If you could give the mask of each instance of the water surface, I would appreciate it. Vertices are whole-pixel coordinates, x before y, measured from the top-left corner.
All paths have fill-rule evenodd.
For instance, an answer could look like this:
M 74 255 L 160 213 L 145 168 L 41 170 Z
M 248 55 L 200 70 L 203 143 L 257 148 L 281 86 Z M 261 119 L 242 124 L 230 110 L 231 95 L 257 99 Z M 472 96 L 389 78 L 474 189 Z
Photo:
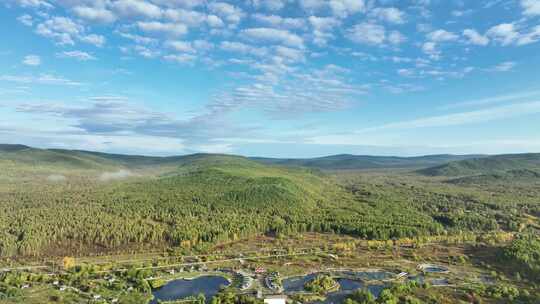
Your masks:
M 209 300 L 218 293 L 221 288 L 230 284 L 228 280 L 220 276 L 202 276 L 191 280 L 182 279 L 174 280 L 159 288 L 153 291 L 154 298 L 151 304 L 157 304 L 158 300 L 165 301 L 170 301 L 182 299 L 191 296 L 196 296 L 199 294 L 204 294 L 207 300 Z
M 376 297 L 377 297 L 385 286 L 384 284 L 376 285 L 365 285 L 361 280 L 353 280 L 345 278 L 337 278 L 336 280 L 340 285 L 340 289 L 337 291 L 329 293 L 324 301 L 315 302 L 315 304 L 335 304 L 342 303 L 346 297 L 357 289 L 366 288 Z M 320 273 L 314 273 L 309 275 L 294 277 L 283 280 L 283 288 L 286 293 L 304 292 L 304 284 L 314 279 Z M 387 278 L 389 273 L 381 272 L 356 272 L 357 277 L 371 280 Z

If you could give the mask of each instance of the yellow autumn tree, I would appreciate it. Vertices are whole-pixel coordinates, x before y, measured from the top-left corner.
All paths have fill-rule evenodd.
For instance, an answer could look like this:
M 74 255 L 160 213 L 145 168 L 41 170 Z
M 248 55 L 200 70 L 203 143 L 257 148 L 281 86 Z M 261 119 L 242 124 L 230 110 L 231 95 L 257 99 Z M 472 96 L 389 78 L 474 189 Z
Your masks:
M 75 266 L 75 258 L 66 256 L 67 257 L 64 257 L 62 261 L 63 267 L 66 271 L 67 270 Z

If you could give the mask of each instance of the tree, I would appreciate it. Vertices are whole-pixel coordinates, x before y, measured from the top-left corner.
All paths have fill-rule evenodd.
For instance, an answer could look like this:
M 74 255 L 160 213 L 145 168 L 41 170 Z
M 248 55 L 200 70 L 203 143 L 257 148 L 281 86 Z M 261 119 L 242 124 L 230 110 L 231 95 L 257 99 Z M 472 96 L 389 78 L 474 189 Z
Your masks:
M 75 258 L 66 256 L 66 257 L 63 258 L 62 262 L 64 270 L 68 270 L 75 266 L 76 265 L 75 260 Z

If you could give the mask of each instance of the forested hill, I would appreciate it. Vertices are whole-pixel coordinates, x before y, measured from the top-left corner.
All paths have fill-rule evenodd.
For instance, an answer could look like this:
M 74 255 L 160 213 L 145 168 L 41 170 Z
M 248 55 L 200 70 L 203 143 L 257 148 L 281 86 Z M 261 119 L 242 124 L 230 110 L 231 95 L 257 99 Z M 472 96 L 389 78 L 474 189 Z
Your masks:
M 33 149 L 28 147 L 3 145 L 0 152 L 0 236 L 0 256 L 29 255 L 87 255 L 91 253 L 118 252 L 175 246 L 190 248 L 237 240 L 262 234 L 291 235 L 304 232 L 317 232 L 345 234 L 367 239 L 383 240 L 433 235 L 449 235 L 466 231 L 490 231 L 519 227 L 519 209 L 535 215 L 540 211 L 528 197 L 515 198 L 522 192 L 515 192 L 510 199 L 468 189 L 453 189 L 454 185 L 446 184 L 439 189 L 435 183 L 424 184 L 424 179 L 406 172 L 394 172 L 338 171 L 327 174 L 317 169 L 264 164 L 241 156 L 199 154 L 175 157 L 126 156 L 82 151 Z
M 99 170 L 118 167 L 118 164 L 107 159 L 76 151 L 49 150 L 43 149 L 37 149 L 21 145 L 0 145 L 0 164 L 4 165 L 19 166 L 44 167 L 49 167 L 67 169 L 97 169 Z
M 0 161 L 9 162 L 14 165 L 26 165 L 67 169 L 93 169 L 98 170 L 120 168 L 136 168 L 165 165 L 181 165 L 190 163 L 199 159 L 205 159 L 211 154 L 195 154 L 183 156 L 159 157 L 132 155 L 114 154 L 88 151 L 78 150 L 52 149 L 39 149 L 21 145 L 14 145 L 2 144 L 0 147 Z M 213 156 L 222 157 L 226 155 L 212 154 Z
M 467 185 L 472 184 L 482 184 L 505 183 L 515 183 L 524 182 L 529 183 L 533 182 L 540 183 L 540 169 L 533 170 L 529 169 L 515 169 L 497 173 L 491 173 L 461 177 L 450 179 L 447 183 Z
M 514 170 L 531 169 L 540 169 L 540 154 L 528 153 L 530 154 L 516 154 L 500 155 L 449 162 L 449 163 L 433 167 L 419 170 L 417 172 L 424 175 L 431 176 L 467 176 L 472 175 L 505 173 L 505 172 Z
M 330 178 L 306 168 L 290 168 L 264 165 L 242 157 L 215 155 L 189 156 L 189 161 L 156 175 L 104 182 L 85 176 L 80 178 L 67 174 L 63 181 L 45 181 L 39 178 L 29 179 L 25 174 L 23 183 L 17 182 L 0 184 L 0 208 L 0 232 L 0 256 L 21 255 L 85 255 L 89 253 L 157 245 L 186 247 L 233 240 L 265 233 L 296 233 L 308 231 L 345 233 L 367 238 L 383 239 L 442 233 L 444 227 L 431 216 L 420 211 L 420 207 L 407 209 L 392 200 L 378 204 L 359 199 Z M 10 175 L 15 182 L 20 171 L 15 168 Z M 63 154 L 54 150 L 51 155 Z M 88 172 L 77 170 L 79 175 Z M 44 151 L 31 151 L 40 154 Z
M 120 166 L 132 168 L 137 167 L 168 165 L 182 165 L 200 158 L 205 159 L 210 154 L 196 154 L 180 156 L 160 157 L 114 154 L 76 150 L 48 149 L 38 149 L 20 145 L 0 145 L 0 159 L 35 165 L 60 166 L 68 166 L 72 168 L 90 169 L 94 168 L 99 169 L 112 166 Z M 480 155 L 433 155 L 413 157 L 373 156 L 351 155 L 344 154 L 317 158 L 301 159 L 287 159 L 254 157 L 250 159 L 259 163 L 269 165 L 304 167 L 328 170 L 379 169 L 392 168 L 424 168 L 439 165 L 453 161 L 469 159 Z
M 369 169 L 400 168 L 414 168 L 429 167 L 446 163 L 453 161 L 468 159 L 481 156 L 477 155 L 433 155 L 413 157 L 377 156 L 354 155 L 342 154 L 317 158 L 303 159 L 290 159 L 268 158 L 251 158 L 261 163 L 288 166 L 298 166 L 315 168 L 327 170 L 346 170 Z

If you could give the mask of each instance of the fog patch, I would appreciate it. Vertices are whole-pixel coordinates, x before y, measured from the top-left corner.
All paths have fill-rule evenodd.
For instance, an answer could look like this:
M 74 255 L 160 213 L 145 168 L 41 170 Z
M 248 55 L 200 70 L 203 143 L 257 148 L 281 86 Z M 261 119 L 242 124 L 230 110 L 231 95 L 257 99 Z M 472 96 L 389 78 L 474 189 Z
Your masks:
M 136 175 L 129 170 L 122 169 L 115 172 L 105 172 L 100 175 L 99 178 L 100 181 L 104 181 L 119 180 L 127 178 Z
M 47 177 L 47 181 L 54 182 L 62 182 L 66 180 L 67 179 L 64 175 L 56 174 L 52 174 Z

